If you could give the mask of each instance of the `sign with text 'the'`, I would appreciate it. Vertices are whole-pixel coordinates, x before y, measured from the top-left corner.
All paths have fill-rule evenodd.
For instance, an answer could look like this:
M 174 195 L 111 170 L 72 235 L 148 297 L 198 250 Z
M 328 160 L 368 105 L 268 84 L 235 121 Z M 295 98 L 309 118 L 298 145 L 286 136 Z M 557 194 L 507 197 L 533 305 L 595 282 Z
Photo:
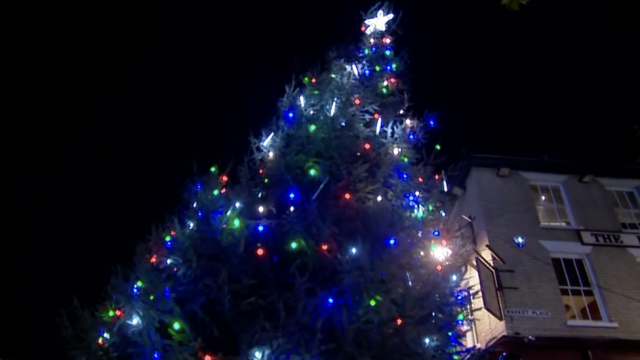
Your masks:
M 617 246 L 622 247 L 640 247 L 640 234 L 607 232 L 593 231 L 579 231 L 580 236 L 583 244 L 593 245 Z

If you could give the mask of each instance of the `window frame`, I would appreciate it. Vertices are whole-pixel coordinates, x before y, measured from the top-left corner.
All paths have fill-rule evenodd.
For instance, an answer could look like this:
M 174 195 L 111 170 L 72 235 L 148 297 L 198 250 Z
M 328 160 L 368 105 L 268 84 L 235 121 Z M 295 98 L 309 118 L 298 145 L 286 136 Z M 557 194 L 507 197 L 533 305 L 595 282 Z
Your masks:
M 555 253 L 551 253 L 551 259 L 558 259 L 562 261 L 562 259 L 578 259 L 582 261 L 591 286 L 587 287 L 582 284 L 582 280 L 578 277 L 580 283 L 580 287 L 573 286 L 569 284 L 569 276 L 566 269 L 563 264 L 564 275 L 567 281 L 567 285 L 563 286 L 558 284 L 555 285 L 560 290 L 564 289 L 569 290 L 579 290 L 581 291 L 588 290 L 592 291 L 596 300 L 599 312 L 600 312 L 601 320 L 592 320 L 578 319 L 576 314 L 576 319 L 567 319 L 567 321 L 576 321 L 597 322 L 609 322 L 609 318 L 603 305 L 603 301 L 601 297 L 600 292 L 588 259 L 586 255 L 571 254 Z M 572 295 L 570 295 L 574 311 L 576 308 Z M 586 300 L 584 294 L 582 294 L 583 300 Z M 590 319 L 592 317 L 590 313 L 589 315 Z M 557 276 L 554 269 L 554 274 Z M 589 312 L 588 307 L 586 312 Z
M 566 320 L 566 325 L 572 327 L 587 327 L 610 328 L 618 328 L 620 324 L 612 321 L 607 310 L 600 288 L 588 255 L 592 251 L 593 246 L 584 245 L 578 242 L 568 241 L 538 240 L 540 244 L 549 251 L 550 258 L 570 258 L 574 259 L 578 258 L 583 260 L 583 264 L 591 282 L 591 288 L 598 303 L 599 309 L 601 313 L 602 320 L 572 320 L 566 319 L 566 313 L 563 311 L 563 315 Z M 557 283 L 555 271 L 551 263 L 549 263 L 553 277 L 554 285 L 557 290 L 562 289 Z M 563 302 L 559 291 L 555 293 L 559 296 L 560 303 Z
M 630 192 L 635 195 L 637 204 L 640 204 L 640 195 L 636 189 L 634 188 L 617 187 L 613 186 L 614 187 L 606 187 L 608 194 L 606 195 L 612 196 L 611 192 L 621 191 L 624 192 Z M 636 222 L 639 228 L 638 230 L 628 229 L 622 229 L 621 223 L 617 213 L 618 210 L 626 211 L 632 214 L 636 212 L 640 213 L 640 209 L 635 210 L 623 209 L 619 207 L 614 207 L 614 212 L 618 221 L 618 225 L 620 226 L 622 232 L 629 233 L 640 233 L 640 221 Z M 615 194 L 614 195 L 620 207 L 620 202 Z
M 539 215 L 537 213 L 537 207 L 534 201 L 534 206 L 536 209 L 536 214 L 539 222 L 539 226 L 543 227 L 565 229 L 573 229 L 578 228 L 573 215 L 570 204 L 562 183 L 555 182 L 549 181 L 529 181 L 529 191 L 531 191 L 531 186 L 534 185 L 538 187 L 538 191 L 540 194 L 540 186 L 554 187 L 558 187 L 560 191 L 564 205 L 568 218 L 570 224 L 566 225 L 543 224 L 540 219 Z M 557 212 L 557 204 L 554 197 L 554 209 L 559 220 L 559 216 Z

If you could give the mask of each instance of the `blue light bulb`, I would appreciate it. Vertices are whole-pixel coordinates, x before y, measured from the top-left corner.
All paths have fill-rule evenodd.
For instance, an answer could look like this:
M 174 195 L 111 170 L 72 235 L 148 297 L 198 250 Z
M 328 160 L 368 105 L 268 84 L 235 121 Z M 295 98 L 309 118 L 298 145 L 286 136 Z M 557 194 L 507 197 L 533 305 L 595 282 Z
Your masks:
M 291 199 L 294 199 L 295 197 L 295 195 L 292 191 L 289 195 L 290 200 Z
M 332 304 L 334 303 L 334 299 L 330 297 L 329 296 L 328 301 L 331 305 Z
M 261 232 L 264 230 L 264 226 L 263 225 L 259 225 L 258 227 L 258 231 Z
M 389 238 L 389 244 L 393 246 L 394 244 L 395 246 L 396 240 L 395 238 L 391 238 L 390 240 Z
M 440 235 L 440 234 L 439 230 L 434 230 L 433 232 L 433 236 L 437 236 L 436 237 Z

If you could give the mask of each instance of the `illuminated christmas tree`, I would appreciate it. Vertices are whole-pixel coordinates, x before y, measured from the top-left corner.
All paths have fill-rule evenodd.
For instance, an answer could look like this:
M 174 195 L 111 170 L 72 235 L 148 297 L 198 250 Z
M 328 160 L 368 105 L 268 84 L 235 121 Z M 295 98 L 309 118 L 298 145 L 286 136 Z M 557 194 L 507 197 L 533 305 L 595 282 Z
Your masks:
M 410 115 L 404 65 L 394 47 L 392 10 L 386 6 L 367 13 L 362 28 L 362 41 L 353 52 L 332 60 L 323 71 L 311 71 L 288 89 L 279 104 L 281 111 L 259 138 L 253 138 L 250 154 L 233 174 L 216 167 L 188 188 L 186 210 L 151 236 L 149 244 L 139 249 L 132 272 L 115 277 L 109 288 L 109 301 L 101 308 L 99 318 L 86 317 L 75 328 L 86 332 L 90 343 L 76 358 L 107 358 L 115 354 L 136 359 L 241 359 L 264 360 L 295 359 L 458 359 L 465 353 L 460 340 L 468 329 L 467 296 L 459 285 L 469 253 L 456 238 L 455 225 L 447 220 L 447 175 L 435 166 L 440 145 L 428 142 L 428 130 L 436 125 L 432 119 L 421 120 Z

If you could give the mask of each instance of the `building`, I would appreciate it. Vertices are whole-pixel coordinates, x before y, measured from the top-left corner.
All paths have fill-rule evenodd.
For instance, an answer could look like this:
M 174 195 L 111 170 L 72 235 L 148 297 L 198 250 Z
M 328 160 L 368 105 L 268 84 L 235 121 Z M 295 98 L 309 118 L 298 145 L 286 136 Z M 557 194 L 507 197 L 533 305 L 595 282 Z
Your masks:
M 597 167 L 593 165 L 528 159 L 482 156 L 471 156 L 467 165 L 449 186 L 458 199 L 451 216 L 468 221 L 476 252 L 472 266 L 464 281 L 474 295 L 472 311 L 474 320 L 468 343 L 491 350 L 493 360 L 505 352 L 523 360 L 628 360 L 640 358 L 640 167 Z

